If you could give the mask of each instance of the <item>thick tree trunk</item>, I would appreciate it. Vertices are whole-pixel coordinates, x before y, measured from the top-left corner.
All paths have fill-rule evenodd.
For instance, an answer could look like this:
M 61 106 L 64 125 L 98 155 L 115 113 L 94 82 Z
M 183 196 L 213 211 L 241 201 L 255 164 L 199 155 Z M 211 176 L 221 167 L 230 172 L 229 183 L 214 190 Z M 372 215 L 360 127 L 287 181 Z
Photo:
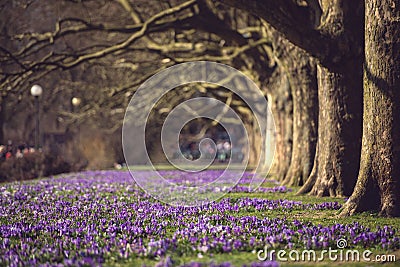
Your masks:
M 293 112 L 292 97 L 290 91 L 289 81 L 286 75 L 279 66 L 277 72 L 272 76 L 268 85 L 271 98 L 271 109 L 274 119 L 276 131 L 275 141 L 276 139 L 276 149 L 274 158 L 270 173 L 276 180 L 283 180 L 289 168 L 290 164 L 292 150 L 293 124 Z
M 253 170 L 257 167 L 260 162 L 263 146 L 262 138 L 260 132 L 259 126 L 255 117 L 251 115 L 242 113 L 240 117 L 243 123 L 244 128 L 246 129 L 248 140 L 248 146 L 244 146 L 246 137 L 241 135 L 241 140 L 237 142 L 243 144 L 242 151 L 243 155 L 248 155 L 248 160 L 247 165 L 249 169 Z M 236 112 L 241 113 L 237 110 Z
M 257 122 L 253 119 L 254 120 L 249 122 L 245 121 L 245 127 L 249 135 L 249 143 L 250 147 L 249 156 L 249 160 L 248 165 L 253 168 L 258 166 L 259 161 L 260 159 L 262 147 L 262 140 L 260 132 L 258 126 Z
M 364 23 L 364 0 L 319 0 L 317 6 L 311 6 L 309 1 L 304 2 L 285 0 L 278 1 L 270 0 L 259 1 L 253 0 L 218 0 L 224 3 L 244 9 L 265 19 L 269 24 L 282 33 L 290 41 L 318 59 L 320 66 L 320 87 L 318 92 L 319 102 L 318 146 L 319 148 L 316 184 L 311 193 L 321 196 L 328 195 L 336 196 L 347 195 L 352 192 L 359 163 L 359 158 L 361 146 L 362 80 L 362 72 L 364 37 L 362 30 Z
M 316 69 L 316 60 L 312 58 L 302 49 L 295 46 L 269 25 L 264 23 L 267 30 L 268 38 L 272 40 L 274 57 L 281 69 L 281 75 L 287 75 L 289 82 L 293 105 L 293 114 L 287 114 L 293 116 L 292 133 L 292 149 L 290 161 L 284 158 L 279 158 L 279 164 L 286 168 L 285 171 L 280 173 L 280 178 L 283 184 L 296 186 L 301 185 L 306 181 L 312 169 L 314 159 L 317 140 L 318 108 L 318 93 Z M 281 119 L 288 119 L 288 117 L 284 117 Z
M 343 42 L 343 51 L 339 50 L 329 58 L 325 59 L 318 67 L 318 94 L 319 102 L 318 147 L 318 165 L 310 180 L 315 180 L 315 185 L 310 189 L 310 184 L 305 185 L 300 191 L 305 193 L 312 189 L 309 194 L 320 196 L 349 196 L 354 188 L 360 161 L 362 112 L 362 65 L 363 37 L 360 33 L 360 27 L 362 27 L 363 1 L 349 1 L 345 3 L 324 0 L 322 7 L 326 18 L 320 30 L 332 38 Z
M 316 181 L 317 181 L 318 169 L 319 163 L 318 165 L 319 152 L 318 145 L 317 143 L 316 151 L 314 159 L 313 167 L 311 172 L 308 178 L 304 184 L 299 190 L 296 194 L 299 195 L 307 193 L 311 191 Z
M 361 30 L 364 24 L 364 0 L 319 0 L 320 7 L 312 7 L 309 1 L 304 2 L 285 0 L 280 1 L 268 0 L 261 1 L 251 0 L 219 0 L 224 3 L 247 10 L 263 18 L 294 44 L 302 48 L 311 55 L 318 59 L 320 67 L 319 74 L 319 89 L 318 94 L 319 102 L 318 147 L 319 151 L 316 170 L 317 174 L 316 183 L 310 193 L 321 196 L 329 195 L 334 196 L 348 195 L 352 192 L 360 160 L 361 141 L 362 87 L 362 75 L 364 40 L 364 35 Z M 312 16 L 322 12 L 322 16 Z
M 283 182 L 284 185 L 295 186 L 303 185 L 309 176 L 313 167 L 315 153 L 317 140 L 318 98 L 316 67 L 315 61 L 302 50 L 296 47 L 285 40 L 286 46 L 290 51 L 283 61 L 286 67 L 290 82 L 293 99 L 293 145 L 290 166 Z
M 400 216 L 400 95 L 400 24 L 399 20 L 400 14 L 400 5 L 395 5 L 393 1 L 387 0 L 372 0 L 366 2 L 366 19 L 365 28 L 366 48 L 365 52 L 366 58 L 364 73 L 364 117 L 361 164 L 357 184 L 353 193 L 345 205 L 341 215 L 350 215 L 356 212 L 375 210 L 384 216 Z
M 320 107 L 319 118 L 318 141 L 319 152 L 318 155 L 318 166 L 316 172 L 317 178 L 310 194 L 321 196 L 348 196 L 352 193 L 355 183 L 359 166 L 360 148 L 361 124 L 361 95 L 358 89 L 362 88 L 362 81 L 359 73 L 354 73 L 354 77 L 346 77 L 346 74 L 333 72 L 319 65 L 318 69 L 319 91 L 319 103 Z M 358 67 L 362 64 L 358 62 Z

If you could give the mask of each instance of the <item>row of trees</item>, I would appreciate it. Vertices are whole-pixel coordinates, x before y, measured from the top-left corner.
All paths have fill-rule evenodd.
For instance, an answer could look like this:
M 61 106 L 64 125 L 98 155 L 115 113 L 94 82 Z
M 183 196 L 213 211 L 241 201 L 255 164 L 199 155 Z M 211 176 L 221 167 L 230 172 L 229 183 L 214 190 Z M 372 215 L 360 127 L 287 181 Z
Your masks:
M 51 80 L 57 73 L 69 89 L 85 87 L 88 95 L 95 96 L 96 101 L 90 101 L 76 114 L 60 111 L 61 116 L 83 120 L 89 116 L 100 116 L 118 130 L 125 106 L 138 85 L 154 73 L 178 63 L 196 60 L 208 60 L 222 62 L 240 69 L 258 84 L 271 105 L 277 130 L 277 146 L 276 157 L 271 172 L 285 184 L 302 186 L 299 193 L 308 193 L 319 196 L 350 196 L 341 214 L 346 215 L 369 210 L 379 211 L 382 216 L 400 216 L 400 138 L 399 134 L 400 72 L 399 59 L 400 5 L 394 0 L 287 0 L 275 1 L 237 0 L 141 1 L 64 0 L 60 1 L 5 1 L 0 7 L 8 24 L 3 23 L 0 44 L 1 75 L 0 80 L 2 99 L 16 97 L 36 81 Z M 246 105 L 237 100 L 235 109 L 247 115 Z M 226 91 L 222 99 L 228 104 L 231 97 Z M 178 95 L 184 99 L 194 92 L 190 91 Z M 258 144 L 254 136 L 252 144 Z

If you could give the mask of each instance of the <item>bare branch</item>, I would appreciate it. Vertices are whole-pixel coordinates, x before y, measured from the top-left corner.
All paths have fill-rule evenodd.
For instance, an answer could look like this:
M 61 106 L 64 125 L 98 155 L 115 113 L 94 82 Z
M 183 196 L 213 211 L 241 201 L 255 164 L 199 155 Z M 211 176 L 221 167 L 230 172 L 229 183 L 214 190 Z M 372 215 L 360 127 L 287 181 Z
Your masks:
M 314 13 L 314 9 L 307 5 L 297 5 L 293 0 L 266 0 L 262 1 L 252 0 L 218 0 L 219 2 L 248 11 L 264 19 L 276 29 L 283 33 L 286 38 L 296 45 L 304 49 L 313 56 L 324 62 L 326 55 L 331 55 L 330 50 L 334 49 L 333 45 L 333 41 L 329 36 L 325 35 L 319 30 L 315 28 Z

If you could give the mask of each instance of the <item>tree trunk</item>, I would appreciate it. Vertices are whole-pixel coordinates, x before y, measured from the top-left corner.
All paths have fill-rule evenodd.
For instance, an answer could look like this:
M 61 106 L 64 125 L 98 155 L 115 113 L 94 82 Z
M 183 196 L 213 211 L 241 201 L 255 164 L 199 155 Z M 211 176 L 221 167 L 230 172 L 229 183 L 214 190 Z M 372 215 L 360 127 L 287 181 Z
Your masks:
M 361 123 L 361 96 L 358 90 L 353 88 L 363 88 L 357 72 L 353 77 L 346 78 L 346 74 L 332 72 L 323 67 L 318 66 L 319 94 L 319 103 L 320 107 L 319 118 L 318 141 L 319 152 L 318 155 L 317 179 L 310 193 L 319 196 L 349 196 L 352 192 L 354 187 L 359 165 L 360 149 Z
M 300 188 L 296 194 L 297 195 L 299 195 L 307 193 L 311 191 L 316 181 L 317 181 L 318 169 L 319 163 L 318 165 L 319 152 L 318 145 L 317 143 L 316 149 L 313 166 L 312 170 L 308 178 L 302 187 Z
M 276 180 L 283 180 L 289 168 L 290 164 L 292 150 L 293 124 L 293 112 L 292 97 L 290 91 L 290 87 L 288 79 L 286 75 L 280 67 L 278 67 L 276 73 L 272 76 L 268 85 L 270 94 L 271 103 L 271 109 L 274 119 L 276 131 L 276 137 L 275 135 L 276 145 L 275 154 L 270 173 Z
M 337 51 L 337 55 L 332 55 L 318 66 L 318 92 L 319 104 L 318 145 L 319 149 L 315 177 L 309 177 L 316 181 L 309 194 L 320 196 L 349 196 L 354 188 L 359 167 L 361 143 L 362 86 L 362 69 L 363 59 L 360 55 L 363 50 L 363 37 L 359 33 L 363 23 L 362 16 L 363 1 L 349 1 L 345 3 L 323 0 L 323 7 L 325 20 L 321 28 L 330 38 L 343 41 L 344 51 Z M 310 183 L 299 191 L 306 193 L 310 190 Z
M 400 216 L 400 95 L 400 25 L 399 21 L 400 13 L 400 6 L 389 0 L 372 0 L 366 2 L 366 17 L 365 30 L 366 48 L 365 53 L 366 61 L 364 71 L 364 114 L 363 129 L 362 152 L 360 170 L 355 190 L 345 205 L 341 215 L 350 215 L 356 212 L 369 211 L 373 210 L 378 211 L 384 216 Z
M 283 184 L 291 186 L 296 186 L 303 185 L 309 176 L 313 167 L 315 153 L 317 140 L 318 108 L 318 95 L 316 69 L 316 65 L 314 60 L 302 50 L 289 43 L 285 39 L 282 43 L 282 47 L 286 47 L 287 53 L 282 60 L 289 77 L 292 97 L 293 95 L 293 142 L 290 166 L 285 176 Z
M 310 6 L 311 1 L 301 1 L 281 0 L 266 0 L 262 1 L 250 0 L 219 0 L 219 1 L 248 11 L 263 18 L 273 27 L 279 31 L 290 41 L 304 50 L 319 61 L 320 68 L 319 73 L 319 89 L 318 93 L 319 101 L 318 147 L 319 147 L 316 183 L 311 193 L 321 196 L 327 195 L 336 196 L 351 194 L 358 168 L 361 145 L 362 81 L 362 72 L 364 41 L 364 35 L 361 30 L 364 24 L 364 0 L 319 0 L 317 6 Z
M 302 185 L 308 177 L 311 171 L 313 165 L 317 140 L 318 98 L 317 92 L 316 61 L 312 58 L 302 49 L 297 47 L 284 38 L 280 33 L 265 23 L 264 25 L 267 30 L 269 39 L 273 40 L 273 50 L 274 56 L 283 71 L 282 75 L 286 75 L 289 81 L 293 104 L 292 141 L 292 150 L 290 162 L 283 158 L 279 160 L 279 164 L 283 164 L 286 169 L 288 163 L 290 163 L 286 173 L 281 174 L 283 184 L 294 186 Z M 287 115 L 292 116 L 292 114 Z
M 248 151 L 249 156 L 249 160 L 247 165 L 253 168 L 258 166 L 259 161 L 260 159 L 262 147 L 262 140 L 260 132 L 258 126 L 256 119 L 251 117 L 252 121 L 244 121 L 245 127 L 249 135 L 249 147 L 250 151 Z

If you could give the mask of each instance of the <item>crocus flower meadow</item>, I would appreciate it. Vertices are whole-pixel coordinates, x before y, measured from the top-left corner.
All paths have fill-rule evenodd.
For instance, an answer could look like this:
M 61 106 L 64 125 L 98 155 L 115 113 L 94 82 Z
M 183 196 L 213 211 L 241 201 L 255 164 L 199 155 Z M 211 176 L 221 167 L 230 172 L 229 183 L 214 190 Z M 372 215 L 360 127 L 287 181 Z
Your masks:
M 264 262 L 257 259 L 256 251 L 266 247 L 285 249 L 322 249 L 330 247 L 336 248 L 336 241 L 341 238 L 347 240 L 348 247 L 360 247 L 392 250 L 400 248 L 400 242 L 396 229 L 390 226 L 382 226 L 375 229 L 370 229 L 357 222 L 350 224 L 316 225 L 306 220 L 283 217 L 276 218 L 265 216 L 269 211 L 281 211 L 289 214 L 296 211 L 313 210 L 337 210 L 341 208 L 341 204 L 334 202 L 311 204 L 285 199 L 285 194 L 291 190 L 282 186 L 263 187 L 256 189 L 257 195 L 263 194 L 263 198 L 253 198 L 247 186 L 246 173 L 237 185 L 224 198 L 202 206 L 186 207 L 172 206 L 159 202 L 136 185 L 129 172 L 121 171 L 90 171 L 39 180 L 0 184 L 0 266 L 94 266 L 122 264 L 131 265 L 141 259 L 146 266 L 238 266 L 233 262 L 217 262 L 212 259 L 217 255 L 231 255 L 239 253 L 248 253 L 254 257 L 244 266 L 279 266 L 273 258 Z M 191 177 L 172 171 L 166 172 L 177 183 L 187 184 Z M 218 174 L 216 170 L 203 173 L 204 181 Z M 268 193 L 282 193 L 282 199 L 268 199 Z M 240 195 L 234 198 L 232 194 Z

